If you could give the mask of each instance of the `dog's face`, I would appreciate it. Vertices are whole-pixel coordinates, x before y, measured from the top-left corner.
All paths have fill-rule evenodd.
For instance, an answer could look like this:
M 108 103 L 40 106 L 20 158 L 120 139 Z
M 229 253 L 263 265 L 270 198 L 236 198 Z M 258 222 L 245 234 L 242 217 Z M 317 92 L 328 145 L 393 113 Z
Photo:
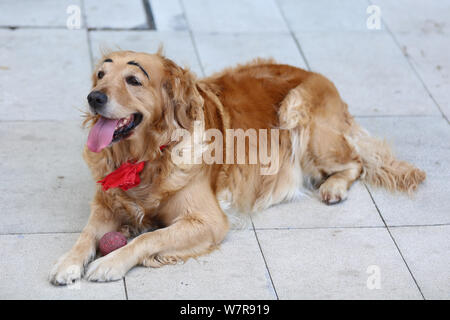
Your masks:
M 194 119 L 198 109 L 204 102 L 196 88 L 194 76 L 188 71 L 181 68 L 159 53 L 155 54 L 138 53 L 130 51 L 118 51 L 103 57 L 93 75 L 93 88 L 87 97 L 92 115 L 96 122 L 89 134 L 87 146 L 92 152 L 99 152 L 103 149 L 128 138 L 133 139 L 145 138 L 145 136 L 156 122 L 163 122 L 168 127 L 172 126 L 188 128 Z
M 113 143 L 118 142 L 131 136 L 146 122 L 150 122 L 161 114 L 161 84 L 164 71 L 163 62 L 160 56 L 126 51 L 110 53 L 102 59 L 93 74 L 93 87 L 87 98 L 91 113 L 98 115 L 98 120 L 91 130 L 88 140 L 88 146 L 91 151 L 98 152 Z
M 97 152 L 112 144 L 128 138 L 139 131 L 146 123 L 150 123 L 161 115 L 163 107 L 161 93 L 162 80 L 164 73 L 163 58 L 157 54 L 153 55 L 126 51 L 110 53 L 100 61 L 93 75 L 93 87 L 87 98 L 91 113 L 99 118 L 91 130 L 88 140 L 88 146 L 91 151 Z

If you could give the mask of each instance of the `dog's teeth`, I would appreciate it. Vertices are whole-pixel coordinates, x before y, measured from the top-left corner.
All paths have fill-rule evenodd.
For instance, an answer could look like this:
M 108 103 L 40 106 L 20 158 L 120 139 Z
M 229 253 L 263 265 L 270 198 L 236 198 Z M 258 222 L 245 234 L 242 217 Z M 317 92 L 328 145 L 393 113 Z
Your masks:
M 117 124 L 115 128 L 115 130 L 119 130 L 129 125 L 132 121 L 132 119 L 133 115 L 128 116 L 130 117 L 120 119 Z

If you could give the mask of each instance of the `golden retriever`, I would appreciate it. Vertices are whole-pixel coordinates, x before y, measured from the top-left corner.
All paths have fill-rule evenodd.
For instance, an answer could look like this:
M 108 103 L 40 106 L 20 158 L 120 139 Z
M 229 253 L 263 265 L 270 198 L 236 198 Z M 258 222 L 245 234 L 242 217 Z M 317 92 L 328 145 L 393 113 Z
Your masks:
M 84 122 L 92 126 L 84 156 L 96 182 L 129 161 L 146 162 L 140 176 L 140 184 L 128 190 L 114 188 L 104 191 L 99 184 L 93 199 L 89 221 L 71 250 L 59 259 L 50 273 L 50 282 L 60 285 L 69 284 L 84 276 L 90 281 L 111 281 L 120 279 L 135 265 L 156 267 L 181 261 L 209 252 L 217 247 L 227 234 L 230 224 L 219 203 L 223 199 L 241 212 L 255 212 L 281 202 L 294 199 L 305 185 L 318 189 L 319 198 L 326 204 L 337 203 L 347 198 L 348 189 L 356 179 L 392 190 L 411 192 L 425 179 L 425 173 L 408 163 L 396 159 L 385 143 L 372 137 L 356 123 L 332 82 L 320 74 L 258 58 L 250 63 L 227 69 L 204 79 L 196 79 L 193 73 L 175 64 L 160 52 L 153 54 L 120 51 L 108 54 L 101 59 L 93 75 L 93 88 L 88 98 L 91 111 Z M 226 156 L 227 161 L 197 161 L 198 154 L 191 157 L 191 162 L 176 163 L 173 158 L 176 148 L 178 153 L 190 152 L 189 139 L 173 140 L 176 130 L 208 132 L 226 135 L 233 129 L 245 133 L 244 148 L 228 148 L 236 143 L 236 135 L 216 146 L 209 156 Z M 99 239 L 109 231 L 122 231 L 127 237 L 137 236 L 125 246 L 92 262 Z M 263 148 L 272 150 L 270 163 L 259 158 L 250 162 L 251 151 Z M 249 130 L 261 134 L 255 145 Z M 243 151 L 245 162 L 235 162 Z M 207 139 L 203 135 L 199 144 L 205 146 Z M 264 173 L 261 169 L 271 166 L 273 170 Z

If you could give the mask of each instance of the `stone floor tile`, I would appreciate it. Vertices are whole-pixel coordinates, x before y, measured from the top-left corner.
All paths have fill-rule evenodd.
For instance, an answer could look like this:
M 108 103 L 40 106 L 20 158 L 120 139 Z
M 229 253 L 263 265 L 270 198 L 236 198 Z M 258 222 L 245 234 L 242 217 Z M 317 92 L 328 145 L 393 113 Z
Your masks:
M 245 63 L 250 61 L 257 57 L 268 58 L 273 58 L 280 63 L 294 65 L 300 67 L 305 68 L 305 64 L 296 46 L 295 42 L 289 34 L 221 34 L 217 35 L 205 34 L 194 34 L 202 64 L 207 75 L 221 70 L 224 68 L 236 65 L 238 63 Z
M 86 23 L 89 28 L 106 28 L 135 29 L 147 29 L 148 27 L 146 15 L 142 0 L 129 0 L 125 1 L 119 0 L 84 0 L 84 9 L 87 21 Z
M 84 108 L 87 95 L 91 84 L 90 75 L 90 63 L 86 32 L 82 30 L 48 29 L 26 29 L 8 30 L 2 29 L 0 33 L 0 38 L 2 42 L 2 50 L 0 50 L 0 120 L 64 120 L 80 118 L 80 110 Z
M 188 32 L 146 31 L 122 31 L 118 32 L 110 31 L 99 31 L 95 32 L 91 32 L 91 37 L 94 60 L 100 59 L 102 51 L 114 50 L 130 50 L 151 53 L 155 53 L 160 45 L 164 45 L 164 52 L 167 57 L 173 60 L 181 66 L 186 66 L 191 68 L 198 76 L 202 76 L 202 72 L 195 51 L 191 38 Z
M 339 204 L 329 206 L 321 202 L 316 194 L 309 196 L 305 196 L 299 200 L 274 206 L 262 212 L 255 213 L 253 220 L 255 228 L 306 228 L 329 227 L 381 226 L 384 225 L 374 204 L 366 188 L 362 183 L 358 182 L 353 185 L 349 192 L 349 198 L 345 201 Z
M 398 158 L 413 163 L 427 173 L 427 178 L 424 184 L 420 186 L 417 192 L 411 196 L 400 194 L 392 194 L 383 190 L 369 187 L 377 205 L 383 217 L 388 225 L 416 225 L 450 223 L 450 204 L 447 199 L 450 191 L 450 137 L 450 127 L 442 117 L 402 117 L 400 118 L 361 118 L 357 120 L 375 136 L 385 138 L 392 146 L 394 151 Z
M 185 12 L 190 26 L 193 32 L 223 33 L 226 32 L 273 32 L 284 32 L 288 31 L 287 26 L 277 5 L 274 0 L 247 0 L 243 1 L 239 0 L 218 1 L 204 0 L 182 0 Z
M 298 230 L 257 230 L 258 237 L 277 292 L 280 299 L 421 299 L 420 293 L 398 251 L 385 228 L 358 228 L 356 229 L 320 229 Z
M 71 10 L 70 6 L 77 6 L 81 24 L 80 27 L 83 25 L 82 18 L 81 0 L 42 0 L 38 1 L 32 0 L 23 0 L 19 1 L 15 0 L 2 0 L 0 3 L 0 12 L 2 13 L 0 17 L 0 26 L 6 26 L 45 27 L 67 27 L 67 20 L 76 12 Z
M 0 172 L 2 179 L 0 186 L 0 233 L 72 232 L 80 232 L 87 221 L 90 211 L 89 204 L 93 196 L 95 184 L 82 157 L 82 149 L 86 139 L 86 133 L 81 131 L 81 120 L 77 122 L 2 122 L 0 126 L 0 134 L 2 138 L 0 142 Z
M 450 299 L 450 225 L 444 226 L 390 228 L 391 232 L 422 291 L 426 299 Z
M 123 281 L 107 283 L 94 283 L 83 280 L 72 285 L 66 286 L 53 286 L 48 280 L 48 275 L 55 261 L 63 254 L 70 249 L 77 239 L 78 234 L 63 234 L 0 235 L 0 254 L 2 258 L 0 262 L 0 299 L 21 299 L 44 300 L 79 299 L 87 299 L 122 300 L 126 298 Z
M 334 82 L 344 100 L 348 103 L 350 112 L 355 115 L 439 115 L 440 113 L 420 81 L 389 34 L 383 31 L 361 32 L 326 32 L 301 32 L 296 35 L 312 70 L 321 73 Z
M 156 269 L 142 267 L 131 270 L 126 277 L 127 290 L 129 299 L 239 299 L 275 299 L 276 297 L 253 230 L 241 230 L 239 231 L 231 231 L 218 250 L 212 252 L 211 254 L 188 260 L 185 264 L 164 266 Z

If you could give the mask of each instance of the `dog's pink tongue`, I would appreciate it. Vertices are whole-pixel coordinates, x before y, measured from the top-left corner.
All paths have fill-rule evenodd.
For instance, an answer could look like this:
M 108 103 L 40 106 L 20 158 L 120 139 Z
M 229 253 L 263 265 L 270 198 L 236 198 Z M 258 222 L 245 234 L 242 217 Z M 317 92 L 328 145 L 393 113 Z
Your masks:
M 93 152 L 99 152 L 110 144 L 113 138 L 114 131 L 116 126 L 120 119 L 109 119 L 102 117 L 101 116 L 94 126 L 90 131 L 88 138 L 87 143 L 88 148 Z

